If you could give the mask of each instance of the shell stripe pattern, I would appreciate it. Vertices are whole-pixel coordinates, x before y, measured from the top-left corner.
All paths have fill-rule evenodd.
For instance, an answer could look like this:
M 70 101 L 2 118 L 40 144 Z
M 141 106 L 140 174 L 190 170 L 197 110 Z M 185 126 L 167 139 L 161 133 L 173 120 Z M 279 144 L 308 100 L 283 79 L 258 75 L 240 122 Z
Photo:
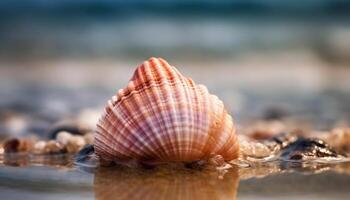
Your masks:
M 193 161 L 208 158 L 215 154 L 221 154 L 227 161 L 236 158 L 239 150 L 235 128 L 231 117 L 226 111 L 222 102 L 215 96 L 210 94 L 204 85 L 196 85 L 192 79 L 184 77 L 176 68 L 171 66 L 164 60 L 160 58 L 151 58 L 136 69 L 126 88 L 119 90 L 117 94 L 109 100 L 104 113 L 98 122 L 95 137 L 95 147 L 97 155 L 102 159 L 110 161 L 125 161 L 132 160 L 155 161 Z

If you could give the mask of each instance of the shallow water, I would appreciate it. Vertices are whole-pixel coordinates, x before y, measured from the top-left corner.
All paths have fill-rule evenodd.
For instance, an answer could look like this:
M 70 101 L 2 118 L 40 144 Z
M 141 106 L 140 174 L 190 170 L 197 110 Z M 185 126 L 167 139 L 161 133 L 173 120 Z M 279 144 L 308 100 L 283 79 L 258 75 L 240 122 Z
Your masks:
M 40 5 L 25 6 L 1 1 L 2 19 L 7 19 L 0 26 L 0 58 L 0 138 L 15 137 L 26 137 L 32 133 L 44 139 L 50 138 L 53 125 L 86 109 L 100 109 L 117 90 L 124 87 L 138 63 L 150 56 L 163 56 L 198 83 L 205 84 L 213 94 L 217 94 L 241 127 L 257 119 L 285 118 L 297 119 L 297 129 L 307 129 L 310 122 L 315 129 L 328 130 L 337 126 L 339 121 L 346 125 L 350 124 L 350 113 L 349 68 L 338 68 L 343 65 L 347 67 L 349 62 L 348 44 L 350 12 L 333 0 L 327 0 L 322 3 L 308 3 L 307 8 L 301 8 L 298 3 L 291 9 L 283 4 L 275 5 L 269 1 L 250 1 L 248 9 L 243 5 L 229 6 L 226 1 L 213 7 L 211 1 L 192 4 L 187 11 L 178 12 L 184 5 L 171 1 L 151 1 L 156 5 L 142 10 L 134 4 L 91 0 L 89 4 L 76 6 L 66 1 Z M 272 163 L 246 168 L 233 168 L 223 171 L 176 168 L 162 168 L 143 170 L 116 168 L 81 168 L 72 164 L 73 156 L 60 155 L 50 156 L 2 155 L 0 150 L 0 199 L 49 199 L 143 199 L 319 199 L 349 199 L 350 165 L 346 163 L 334 165 L 324 164 Z M 240 12 L 231 12 L 234 6 Z M 159 7 L 163 12 L 154 12 Z M 271 11 L 273 15 L 265 15 Z
M 38 157 L 25 160 L 11 157 L 11 162 L 7 162 L 7 158 L 1 158 L 0 177 L 0 193 L 4 199 L 95 199 L 103 200 L 114 199 L 206 199 L 323 199 L 346 199 L 350 194 L 349 186 L 350 182 L 349 163 L 334 165 L 320 165 L 302 166 L 274 164 L 264 165 L 247 168 L 234 167 L 223 172 L 210 169 L 192 169 L 173 167 L 159 167 L 155 169 L 129 169 L 117 167 L 109 168 L 83 169 L 72 164 L 72 156 L 58 156 L 54 157 Z
M 117 168 L 84 169 L 73 165 L 73 156 L 59 155 L 51 156 L 4 155 L 0 154 L 0 199 L 28 200 L 35 199 L 97 199 L 101 200 L 118 199 L 214 199 L 347 199 L 350 194 L 350 163 L 331 165 L 322 164 L 314 165 L 308 165 L 297 163 L 272 163 L 246 168 L 231 168 L 225 173 L 212 170 L 204 170 L 177 168 L 164 168 L 148 170 L 135 170 Z M 95 88 L 79 89 L 56 89 L 41 87 L 24 87 L 20 84 L 2 91 L 1 95 L 8 98 L 1 98 L 0 107 L 13 112 L 9 120 L 4 114 L 3 121 L 0 125 L 4 133 L 9 132 L 11 136 L 22 136 L 32 132 L 36 133 L 44 138 L 48 138 L 53 123 L 63 119 L 75 111 L 105 103 L 108 94 L 114 94 L 109 90 L 100 90 Z M 229 107 L 237 109 L 239 115 L 234 115 L 239 122 L 245 119 L 261 119 L 268 107 L 277 108 L 281 104 L 282 112 L 286 111 L 288 117 L 295 118 L 303 122 L 307 119 L 316 122 L 329 130 L 340 119 L 345 119 L 345 124 L 349 123 L 350 109 L 347 103 L 350 98 L 349 93 L 324 90 L 306 91 L 307 95 L 300 94 L 299 88 L 295 86 L 295 92 L 289 92 L 285 97 L 277 91 L 273 93 L 256 93 L 249 90 L 235 90 L 235 83 L 226 84 L 216 79 L 212 86 L 213 91 L 228 102 Z M 23 122 L 23 126 L 10 132 L 8 121 Z M 117 73 L 108 73 L 117 75 L 116 80 L 127 81 L 122 77 L 127 73 Z M 206 76 L 198 72 L 203 68 L 199 68 L 191 74 L 201 74 L 203 80 Z M 237 71 L 222 71 L 229 76 Z M 297 123 L 297 128 L 303 128 L 303 123 Z M 116 86 L 112 89 L 123 87 L 121 83 Z M 268 80 L 276 80 L 269 76 Z M 291 106 L 284 109 L 286 104 Z M 300 73 L 295 73 L 299 78 Z M 300 86 L 305 86 L 304 81 Z M 234 99 L 238 95 L 238 100 Z

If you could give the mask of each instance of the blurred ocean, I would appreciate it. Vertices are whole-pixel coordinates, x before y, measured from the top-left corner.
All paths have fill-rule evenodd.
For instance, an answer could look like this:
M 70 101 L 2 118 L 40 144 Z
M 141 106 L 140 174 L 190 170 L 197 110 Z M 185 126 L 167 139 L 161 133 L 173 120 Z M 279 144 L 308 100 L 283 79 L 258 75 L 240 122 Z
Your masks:
M 203 84 L 223 101 L 227 110 L 233 117 L 239 133 L 241 128 L 253 126 L 258 121 L 282 122 L 298 130 L 329 130 L 335 127 L 350 127 L 350 1 L 344 0 L 104 0 L 0 0 L 0 141 L 5 138 L 39 136 L 43 138 L 52 137 L 52 131 L 78 119 L 92 122 L 93 126 L 108 100 L 121 88 L 126 86 L 136 67 L 151 56 L 161 56 L 197 83 Z M 289 197 L 301 199 L 346 199 L 349 195 L 349 176 L 344 176 L 345 168 L 334 168 L 343 174 L 327 173 L 318 173 L 331 168 L 327 165 L 320 169 L 309 166 L 315 174 L 306 176 L 279 169 L 273 166 L 253 169 L 254 178 L 239 181 L 236 173 L 225 172 L 226 179 L 215 177 L 176 173 L 171 176 L 163 174 L 146 176 L 115 170 L 116 174 L 99 171 L 89 175 L 59 158 L 54 157 L 55 162 L 49 166 L 35 166 L 16 168 L 2 165 L 21 165 L 14 160 L 7 158 L 0 152 L 0 194 L 6 199 L 102 199 L 135 196 L 146 198 L 164 195 L 168 198 L 191 197 L 200 192 L 203 198 L 235 199 L 238 194 L 239 199 L 285 199 Z M 22 161 L 24 165 L 36 157 L 26 156 Z M 266 174 L 275 173 L 277 169 L 281 174 L 263 178 Z
M 350 1 L 338 0 L 289 0 L 285 1 L 271 0 L 193 0 L 189 1 L 181 0 L 133 0 L 129 1 L 95 0 L 77 0 L 73 1 L 65 0 L 58 1 L 52 0 L 1 0 L 0 5 L 0 59 L 4 60 L 37 59 L 42 59 L 74 57 L 125 57 L 159 55 L 169 57 L 181 56 L 190 58 L 217 57 L 230 57 L 256 51 L 263 53 L 305 49 L 313 52 L 326 60 L 340 62 L 348 62 L 350 58 Z
M 30 119 L 34 122 L 20 133 L 35 132 L 44 132 L 51 123 L 85 109 L 102 108 L 110 97 L 119 89 L 125 87 L 135 68 L 144 60 L 152 56 L 162 56 L 187 76 L 191 77 L 198 83 L 205 84 L 211 92 L 219 96 L 238 122 L 263 118 L 277 112 L 293 117 L 301 121 L 313 121 L 321 128 L 333 127 L 340 121 L 350 122 L 350 22 L 350 1 L 336 0 L 182 0 L 73 0 L 1 0 L 0 6 L 0 132 L 6 132 L 7 122 L 9 114 Z

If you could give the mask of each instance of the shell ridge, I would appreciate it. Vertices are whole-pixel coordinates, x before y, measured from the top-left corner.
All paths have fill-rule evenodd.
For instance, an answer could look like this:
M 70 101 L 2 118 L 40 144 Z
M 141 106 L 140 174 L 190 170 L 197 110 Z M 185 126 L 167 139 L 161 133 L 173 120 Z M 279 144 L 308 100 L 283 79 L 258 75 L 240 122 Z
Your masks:
M 120 94 L 118 91 L 118 98 L 130 95 L 130 93 L 144 89 L 148 89 L 151 85 L 154 86 L 158 85 L 159 86 L 163 84 L 174 84 L 181 83 L 181 81 L 174 79 L 170 79 L 169 80 L 167 76 L 158 75 L 160 74 L 154 72 L 154 68 L 160 68 L 154 66 L 162 66 L 160 67 L 164 69 L 164 68 L 174 72 L 184 77 L 181 73 L 179 73 L 177 69 L 173 67 L 168 64 L 163 66 L 159 65 L 153 65 L 152 64 L 153 68 L 148 66 L 151 60 L 153 62 L 158 62 L 163 63 L 158 60 L 154 58 L 152 60 L 152 57 L 149 61 L 145 61 L 134 73 L 134 78 L 132 78 L 129 83 L 127 88 L 123 89 L 122 88 Z M 153 74 L 152 75 L 156 74 L 157 75 L 152 78 L 151 79 L 149 74 Z M 152 69 L 148 69 L 148 72 L 146 70 L 146 68 L 150 68 Z M 130 82 L 132 82 L 132 87 L 130 87 L 131 83 Z M 195 88 L 195 85 L 190 86 Z M 148 73 L 150 71 L 152 73 Z M 129 89 L 132 88 L 132 90 Z
M 157 155 L 153 148 L 145 142 L 146 138 L 149 138 L 148 132 L 150 132 L 144 128 L 148 128 L 146 126 L 140 127 L 140 129 L 134 128 L 140 126 L 136 123 L 139 122 L 140 117 L 144 116 L 144 113 L 148 113 L 147 108 L 146 109 L 145 107 L 146 111 L 141 109 L 144 108 L 138 104 L 141 103 L 140 98 L 137 98 L 137 96 L 133 96 L 133 100 L 128 103 L 123 104 L 125 109 L 127 113 L 127 117 L 123 119 L 126 121 L 124 122 L 128 125 L 124 125 L 122 129 L 121 127 L 120 133 L 125 131 L 128 132 L 127 136 L 131 138 L 127 141 L 135 141 L 131 144 L 134 148 L 138 149 L 138 153 L 142 158 L 142 153 L 146 153 L 144 154 L 149 155 L 157 156 Z M 134 108 L 139 108 L 135 111 L 132 111 L 133 109 Z M 140 115 L 136 115 L 137 112 L 141 113 Z
M 126 109 L 129 111 L 128 114 L 131 118 L 134 123 L 134 133 L 131 129 L 129 135 L 131 135 L 135 138 L 138 139 L 138 143 L 134 144 L 133 146 L 138 148 L 141 154 L 143 152 L 147 155 L 156 155 L 152 157 L 157 157 L 157 152 L 156 152 L 155 148 L 153 148 L 151 136 L 156 131 L 153 125 L 153 123 L 151 119 L 150 121 L 146 115 L 146 114 L 153 111 L 153 106 L 151 103 L 151 101 L 146 103 L 144 107 L 141 101 L 143 99 L 149 100 L 151 98 L 142 98 L 142 94 L 143 95 L 149 96 L 145 90 L 142 92 L 138 94 L 140 95 L 131 95 L 130 97 L 129 104 L 128 103 L 120 104 L 118 105 L 127 105 Z M 141 121 L 145 120 L 149 122 L 141 126 L 139 122 Z M 136 108 L 137 113 L 130 111 L 133 109 L 131 108 Z M 142 69 L 146 69 L 148 63 L 144 63 L 145 67 Z M 160 156 L 161 154 L 158 153 Z
M 194 131 L 192 133 L 193 137 L 200 136 L 200 132 L 203 132 L 199 130 L 202 128 L 204 128 L 204 126 L 201 126 L 201 120 L 199 116 L 199 115 L 205 114 L 203 113 L 201 107 L 204 106 L 200 104 L 202 103 L 199 98 L 201 95 L 198 89 L 198 87 L 194 87 L 193 92 L 193 93 L 195 97 L 194 99 L 195 103 L 193 104 L 197 105 L 194 107 L 195 111 L 193 117 L 194 115 L 193 121 L 194 119 L 194 125 L 195 123 L 196 127 L 202 127 L 200 128 L 194 129 Z M 200 154 L 203 154 L 203 152 L 200 152 Z M 198 155 L 201 157 L 202 157 L 202 155 Z M 204 116 L 206 115 L 202 115 Z
M 224 130 L 226 123 L 226 117 L 227 113 L 223 105 L 223 102 L 218 99 L 217 96 L 211 95 L 212 101 L 213 101 L 217 102 L 215 106 L 218 106 L 218 114 L 219 118 L 218 122 L 221 122 L 217 128 L 214 134 L 216 143 L 214 144 L 212 153 L 217 153 L 220 148 L 224 145 L 226 135 L 224 135 Z
M 114 150 L 122 153 L 123 154 L 127 154 L 126 152 L 130 151 L 132 153 L 133 157 L 137 157 L 138 156 L 136 151 L 135 150 L 130 148 L 130 143 L 132 142 L 128 139 L 130 138 L 125 137 L 123 133 L 125 133 L 124 130 L 130 127 L 127 124 L 113 123 L 111 117 L 107 117 L 106 119 L 105 117 L 105 121 L 109 123 L 109 127 L 115 129 L 115 131 L 113 131 L 117 134 L 110 134 L 115 143 L 114 144 L 113 148 Z M 114 115 L 113 116 L 117 118 L 119 122 L 122 122 L 124 118 L 125 120 L 125 115 L 124 111 L 120 110 L 117 112 L 116 113 L 115 109 L 111 108 Z M 122 127 L 124 128 L 122 132 L 120 129 L 118 130 L 118 127 Z M 121 142 L 125 140 L 126 142 Z
M 198 106 L 196 100 L 195 102 L 195 97 L 193 93 L 194 92 L 190 92 L 190 89 L 195 90 L 193 89 L 195 86 L 193 82 L 190 78 L 184 78 L 187 86 L 187 91 L 190 101 L 191 105 L 196 105 L 196 107 L 195 106 L 189 106 L 189 116 L 193 116 L 196 114 L 197 108 L 196 108 Z M 189 132 L 190 130 L 191 135 L 190 137 L 190 141 L 194 141 L 194 134 L 197 126 L 196 125 L 194 117 L 191 117 L 190 122 L 191 126 Z M 189 149 L 193 149 L 194 147 L 193 142 L 191 142 L 190 145 Z
M 162 93 L 164 92 L 160 92 L 161 96 L 160 100 L 164 102 L 165 105 L 169 105 L 165 108 L 172 111 L 167 116 L 165 112 L 161 112 L 161 117 L 164 121 L 164 124 L 176 124 L 176 118 L 173 116 L 176 116 L 176 105 L 177 100 L 174 96 L 171 91 L 177 92 L 176 88 L 177 84 L 172 85 L 171 82 L 175 82 L 174 79 L 165 78 L 164 80 L 165 84 L 163 85 L 165 94 Z M 165 132 L 167 143 L 168 145 L 169 143 L 170 148 L 167 148 L 167 146 L 165 146 L 166 149 L 170 149 L 170 152 L 167 152 L 168 156 L 173 155 L 174 155 L 174 151 L 175 147 L 171 136 L 170 130 L 174 130 L 169 127 L 165 126 L 165 129 L 162 128 L 161 132 Z M 165 75 L 165 77 L 171 77 L 172 75 L 172 70 L 169 65 L 167 65 L 162 62 L 156 62 L 159 60 L 155 60 L 155 64 L 161 66 L 161 68 L 159 68 L 164 70 L 165 74 L 160 75 L 160 76 Z M 168 123 L 166 120 L 167 118 L 169 121 Z M 174 90 L 172 90 L 172 87 L 174 87 Z M 166 115 L 166 118 L 164 118 L 164 115 Z M 158 73 L 163 73 L 161 71 Z
M 223 122 L 219 128 L 217 130 L 216 135 L 218 135 L 218 136 L 216 140 L 217 142 L 214 148 L 212 153 L 217 154 L 221 153 L 220 152 L 224 147 L 225 143 L 228 139 L 225 131 L 225 124 L 227 120 L 226 119 L 226 113 L 225 111 L 221 113 L 221 117 L 220 121 Z
M 138 156 L 142 153 L 141 149 L 139 148 L 137 148 L 139 143 L 140 145 L 142 142 L 140 138 L 134 136 L 136 135 L 132 132 L 136 130 L 132 128 L 133 126 L 134 121 L 132 118 L 133 115 L 130 107 L 131 107 L 130 103 L 126 103 L 121 106 L 118 113 L 120 112 L 122 114 L 121 118 L 122 116 L 121 120 L 123 120 L 123 127 L 122 125 L 120 129 L 118 129 L 119 136 L 117 137 L 119 138 L 123 137 L 128 143 L 129 148 Z M 113 106 L 112 110 L 115 110 Z M 113 126 L 113 123 L 110 124 Z M 123 134 L 123 133 L 127 133 L 128 134 Z M 132 146 L 131 148 L 131 144 L 133 144 Z M 135 148 L 136 146 L 137 150 Z M 129 101 L 132 102 L 134 101 Z M 117 128 L 119 127 L 114 127 Z
M 118 102 L 117 100 L 116 105 L 120 104 L 121 103 L 129 98 L 133 95 L 137 95 L 138 94 L 144 90 L 151 89 L 153 87 L 158 87 L 167 85 L 172 86 L 174 86 L 178 84 L 182 84 L 178 81 L 176 82 L 172 82 L 164 81 L 162 82 L 160 83 L 162 84 L 153 83 L 150 85 L 142 88 L 138 90 L 135 90 L 123 96 L 124 95 L 120 96 L 119 95 L 118 93 Z
M 228 138 L 225 143 L 224 143 L 222 147 L 218 152 L 225 152 L 230 145 L 231 145 L 232 141 L 235 141 L 236 134 L 231 134 L 234 133 L 235 133 L 235 127 L 232 121 L 232 119 L 228 113 L 227 114 L 227 110 L 225 113 L 226 117 L 225 115 L 225 120 L 227 123 L 228 126 L 229 124 L 229 129 L 227 130 L 223 130 L 225 131 L 229 134 Z M 226 127 L 227 129 L 227 126 Z
M 232 132 L 233 130 L 230 142 L 226 142 L 228 143 L 225 149 L 223 150 L 225 155 L 222 156 L 228 159 L 225 160 L 231 160 L 237 157 L 238 157 L 239 153 L 239 145 L 237 135 L 235 133 L 235 128 L 233 125 Z
M 127 154 L 123 154 L 122 152 L 117 151 L 113 148 L 109 147 L 111 146 L 97 145 L 100 143 L 102 144 L 106 142 L 104 141 L 111 141 L 110 139 L 106 140 L 107 139 L 103 139 L 105 134 L 97 134 L 100 136 L 95 137 L 95 142 L 97 154 L 100 150 L 104 149 L 105 151 L 103 152 L 112 156 L 108 159 L 111 160 L 116 156 L 112 154 L 114 153 L 119 154 L 120 157 L 128 157 Z M 100 129 L 101 127 L 102 132 L 99 131 L 98 133 L 107 133 L 108 131 L 101 126 Z M 112 151 L 113 153 L 110 152 Z M 99 125 L 98 126 L 99 128 Z
M 109 128 L 111 128 L 116 131 L 112 131 L 116 134 L 109 134 L 111 137 L 108 139 L 114 141 L 113 150 L 127 155 L 126 151 L 127 152 L 130 151 L 133 155 L 133 157 L 137 157 L 139 154 L 134 148 L 130 148 L 130 144 L 131 145 L 133 140 L 127 137 L 126 137 L 124 133 L 129 131 L 130 129 L 130 124 L 124 124 L 116 123 L 111 119 L 112 115 L 106 117 L 104 121 L 109 123 L 108 124 Z M 114 117 L 119 120 L 116 121 L 119 122 L 125 122 L 126 117 L 127 117 L 123 109 L 119 109 L 119 112 L 115 112 L 115 109 L 111 106 L 113 106 L 113 104 L 109 104 L 109 108 L 112 112 Z M 118 129 L 118 127 L 123 127 L 122 129 Z M 140 138 L 136 138 L 137 141 Z M 128 141 L 126 142 L 120 142 L 122 141 Z M 126 134 L 127 136 L 130 134 Z
M 109 130 L 108 132 L 105 127 L 108 125 L 106 120 L 105 120 L 108 115 L 109 112 L 113 112 L 108 110 L 110 110 L 111 109 L 107 106 L 105 109 L 105 113 L 103 114 L 102 118 L 100 118 L 97 125 L 97 129 L 96 132 L 102 134 L 95 134 L 95 140 L 97 144 L 98 144 L 99 141 L 101 141 L 101 143 L 105 143 L 102 141 L 108 141 L 112 140 L 112 136 L 109 134 Z M 114 149 L 109 146 L 104 146 L 108 154 L 110 150 L 112 150 Z M 96 145 L 96 151 L 99 151 L 99 148 L 102 148 L 103 146 L 104 145 Z M 112 102 L 110 101 L 107 103 L 109 104 Z M 105 152 L 106 154 L 106 151 Z
M 162 144 L 159 141 L 154 139 L 155 137 L 159 132 L 159 126 L 162 126 L 162 123 L 159 123 L 160 121 L 158 114 L 154 112 L 154 107 L 157 107 L 157 102 L 153 101 L 147 91 L 144 92 L 139 94 L 144 94 L 147 98 L 146 97 L 147 105 L 149 106 L 145 106 L 143 112 L 139 112 L 139 114 L 135 113 L 133 117 L 138 118 L 141 116 L 145 116 L 148 112 L 149 113 L 151 114 L 147 116 L 143 119 L 145 120 L 140 120 L 137 122 L 139 127 L 142 129 L 146 126 L 150 127 L 150 131 L 145 131 L 145 135 L 147 138 L 147 145 L 153 146 L 152 147 L 153 151 L 157 152 L 163 159 L 167 156 L 166 155 L 164 151 L 158 151 L 156 147 Z M 143 107 L 142 102 L 139 102 L 138 106 L 136 106 L 140 109 L 142 109 Z M 155 119 L 151 117 L 151 116 L 155 117 Z M 145 123 L 142 122 L 147 122 Z
M 181 149 L 179 144 L 180 140 L 179 119 L 182 110 L 179 109 L 179 105 L 177 102 L 182 100 L 183 99 L 181 95 L 183 87 L 181 83 L 180 81 L 180 84 L 176 84 L 174 85 L 174 89 L 172 90 L 171 86 L 170 86 L 166 84 L 164 89 L 165 93 L 164 96 L 168 98 L 168 102 L 169 110 L 172 111 L 168 113 L 167 117 L 169 120 L 168 124 L 166 121 L 167 127 L 167 135 L 169 136 L 172 153 L 172 156 L 176 157 L 176 159 L 181 159 L 182 155 Z M 164 67 L 166 71 L 167 70 L 169 77 L 175 77 L 176 75 L 173 70 L 170 69 L 166 67 Z M 174 78 L 172 78 L 167 80 L 171 81 L 172 80 L 177 80 Z M 171 136 L 173 136 L 174 134 L 175 138 Z M 173 148 L 175 147 L 180 147 L 178 148 Z
M 166 142 L 164 142 L 162 138 L 163 134 L 166 137 L 170 135 L 170 133 L 171 129 L 167 126 L 172 123 L 170 123 L 172 115 L 167 114 L 171 112 L 163 112 L 169 109 L 165 106 L 170 105 L 174 102 L 170 102 L 174 99 L 170 96 L 167 96 L 170 94 L 168 84 L 164 84 L 161 91 L 160 88 L 162 87 L 155 87 L 155 89 L 159 89 L 158 95 L 159 97 L 156 101 L 158 105 L 159 106 L 155 106 L 155 109 L 159 115 L 160 121 L 160 130 L 158 130 L 157 137 L 157 141 L 158 139 L 161 144 L 161 149 L 164 149 L 168 157 L 172 154 L 169 152 L 169 148 L 167 147 Z M 162 77 L 166 77 L 164 80 L 165 83 L 169 81 L 168 77 L 164 75 L 164 73 L 165 67 L 160 64 L 156 58 L 151 58 L 150 60 L 150 64 L 152 68 L 153 72 L 153 73 L 157 78 Z M 167 103 L 162 103 L 164 102 L 169 102 Z
M 164 126 L 163 116 L 159 117 L 157 115 L 161 113 L 158 113 L 153 109 L 152 102 L 155 102 L 157 106 L 158 105 L 159 105 L 159 101 L 157 101 L 159 98 L 159 94 L 157 94 L 157 87 L 150 87 L 149 90 L 153 93 L 149 94 L 148 94 L 146 90 L 145 91 L 146 97 L 147 95 L 146 102 L 149 106 L 150 104 L 151 110 L 151 114 L 156 117 L 157 121 L 163 123 L 159 123 L 160 126 Z M 162 146 L 162 141 L 159 140 L 159 133 L 158 128 L 160 127 L 154 127 L 152 122 L 151 120 L 146 118 L 146 120 L 151 127 L 152 133 L 153 133 L 153 137 L 152 136 L 151 139 L 153 138 L 157 146 L 161 146 L 162 151 L 158 151 L 162 158 L 164 159 L 166 158 L 167 150 L 167 149 Z M 155 74 L 152 72 L 151 66 L 152 68 L 150 61 L 146 61 L 144 64 L 143 73 L 144 76 L 141 76 L 145 79 L 148 79 L 147 74 Z M 157 96 L 156 98 L 152 98 L 152 95 L 150 94 L 156 94 Z M 158 107 L 156 106 L 155 106 L 156 109 Z M 150 141 L 153 142 L 153 140 Z
M 168 108 L 169 104 L 170 106 L 174 104 L 173 99 L 174 99 L 170 91 L 169 82 L 173 79 L 169 79 L 163 72 L 167 73 L 166 68 L 166 66 L 162 66 L 161 63 L 157 62 L 158 60 L 154 58 L 150 60 L 151 64 L 154 69 L 155 73 L 159 76 L 156 77 L 166 77 L 162 80 L 164 80 L 163 90 L 159 90 L 158 96 L 159 94 L 158 104 L 163 106 L 160 106 L 158 112 L 160 116 L 163 126 L 159 132 L 164 135 L 169 141 L 170 139 L 170 133 L 171 129 L 168 126 L 168 124 L 173 124 L 174 122 L 173 115 L 171 115 L 171 112 L 164 112 L 164 110 L 167 110 L 172 108 L 173 107 Z M 166 153 L 168 157 L 169 158 L 172 154 L 171 150 L 173 150 L 172 146 L 173 146 L 171 142 L 168 144 L 172 147 L 170 148 L 167 147 L 166 142 L 163 141 L 161 145 L 165 150 L 166 148 Z M 171 110 L 172 112 L 176 111 L 175 110 Z M 159 89 L 162 87 L 156 87 Z M 157 139 L 161 140 L 161 137 Z
M 144 144 L 146 148 L 149 147 L 151 148 L 153 152 L 157 153 L 160 158 L 164 159 L 164 155 L 163 152 L 158 152 L 152 143 L 153 141 L 152 139 L 157 132 L 157 128 L 155 126 L 154 128 L 154 123 L 150 120 L 148 116 L 144 116 L 150 111 L 154 116 L 153 107 L 151 103 L 152 97 L 153 96 L 148 95 L 147 90 L 143 90 L 138 93 L 141 97 L 141 95 L 144 95 L 148 98 L 143 98 L 143 100 L 147 102 L 136 101 L 136 103 L 135 108 L 139 111 L 138 114 L 133 113 L 133 118 L 135 119 L 136 127 L 139 127 L 134 129 L 141 130 L 139 131 L 143 134 L 142 135 L 138 135 L 141 133 L 137 133 L 136 137 L 141 137 L 145 136 L 145 138 L 143 138 Z M 142 66 L 138 71 L 137 69 L 137 75 L 141 81 L 142 83 L 143 79 L 148 79 L 148 72 L 143 70 L 149 70 L 148 62 L 146 61 L 145 61 Z M 135 99 L 137 95 L 129 95 L 128 102 L 133 102 Z M 119 106 L 123 105 L 122 98 L 117 107 L 119 110 Z M 141 122 L 146 121 L 147 123 L 143 123 Z M 155 144 L 158 145 L 160 144 Z
M 203 153 L 203 155 L 206 155 L 210 153 L 210 146 L 207 146 L 208 142 L 209 140 L 210 142 L 211 133 L 210 135 L 211 125 L 210 123 L 211 119 L 211 114 L 213 110 L 211 108 L 212 102 L 210 101 L 210 97 L 208 89 L 203 85 L 199 85 L 197 86 L 198 90 L 205 99 L 203 103 L 203 107 L 200 108 L 206 108 L 203 110 L 207 111 L 205 113 L 206 118 L 204 122 L 201 123 L 201 126 L 206 127 L 207 133 L 205 136 L 201 136 L 203 137 L 204 144 L 201 146 Z
M 105 108 L 104 113 L 97 124 L 95 140 L 97 157 L 121 163 L 117 161 L 139 160 L 160 162 L 167 161 L 175 161 L 188 162 L 208 158 L 215 153 L 223 156 L 225 160 L 237 158 L 239 151 L 239 145 L 235 127 L 231 117 L 227 112 L 222 101 L 217 96 L 210 94 L 205 86 L 196 83 L 190 78 L 185 77 L 174 67 L 161 58 L 152 57 L 138 66 L 125 88 L 120 90 L 114 95 Z
M 223 113 L 220 111 L 224 108 L 221 109 L 222 104 L 216 104 L 214 100 L 216 96 L 210 95 L 209 96 L 209 104 L 210 113 L 212 113 L 209 118 L 210 122 L 209 126 L 208 137 L 204 147 L 205 150 L 207 155 L 210 154 L 214 153 L 217 142 L 219 135 L 220 129 L 222 125 L 223 124 L 219 123 L 221 118 L 223 118 Z
M 188 86 L 187 79 L 184 77 L 180 77 L 180 75 L 178 75 L 181 80 L 181 82 L 187 87 L 184 87 L 185 97 L 188 101 L 188 102 L 186 105 L 187 116 L 186 119 L 186 123 L 190 125 L 191 126 L 186 126 L 186 130 L 185 130 L 189 135 L 189 141 L 193 141 L 193 134 L 194 130 L 193 127 L 194 121 L 192 116 L 194 115 L 193 108 L 189 105 L 194 105 L 191 93 Z M 186 150 L 186 155 L 190 155 L 190 152 L 192 148 L 193 150 L 193 146 L 192 142 L 189 142 L 189 144 Z

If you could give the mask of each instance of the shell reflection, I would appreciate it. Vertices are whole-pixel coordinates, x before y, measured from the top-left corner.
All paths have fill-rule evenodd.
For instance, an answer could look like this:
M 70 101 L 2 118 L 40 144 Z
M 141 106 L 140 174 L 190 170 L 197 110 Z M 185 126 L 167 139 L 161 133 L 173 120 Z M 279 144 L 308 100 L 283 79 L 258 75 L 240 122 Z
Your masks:
M 236 199 L 239 180 L 238 173 L 238 169 L 232 169 L 226 174 L 223 179 L 218 179 L 218 172 L 208 171 L 199 171 L 184 169 L 167 169 L 147 170 L 143 171 L 126 169 L 120 170 L 109 168 L 100 168 L 95 174 L 94 186 L 95 198 L 99 200 L 122 199 L 138 199 L 147 200 L 170 199 L 199 199 L 203 200 L 228 199 Z

